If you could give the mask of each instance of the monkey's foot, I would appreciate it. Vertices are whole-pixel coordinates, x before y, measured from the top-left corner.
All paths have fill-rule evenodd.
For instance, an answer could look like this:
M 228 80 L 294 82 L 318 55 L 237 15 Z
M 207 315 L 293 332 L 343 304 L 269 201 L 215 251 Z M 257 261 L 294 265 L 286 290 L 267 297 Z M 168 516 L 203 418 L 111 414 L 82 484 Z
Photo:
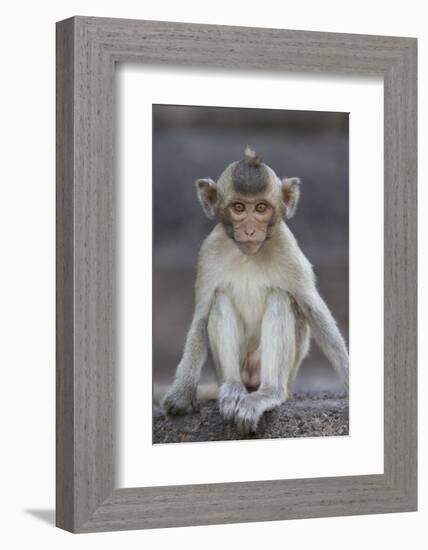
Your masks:
M 218 398 L 220 413 L 225 420 L 232 420 L 234 417 L 236 408 L 242 398 L 248 395 L 247 391 L 244 385 L 239 382 L 225 382 L 221 387 L 219 393 L 219 398 Z
M 196 391 L 192 390 L 178 390 L 172 387 L 165 396 L 162 402 L 162 406 L 166 413 L 172 415 L 185 415 L 197 409 L 196 395 Z
M 272 410 L 280 406 L 283 400 L 277 395 L 265 392 L 259 390 L 259 391 L 249 394 L 240 400 L 235 411 L 234 420 L 237 428 L 241 434 L 246 435 L 256 432 L 259 421 L 261 417 L 264 413 Z

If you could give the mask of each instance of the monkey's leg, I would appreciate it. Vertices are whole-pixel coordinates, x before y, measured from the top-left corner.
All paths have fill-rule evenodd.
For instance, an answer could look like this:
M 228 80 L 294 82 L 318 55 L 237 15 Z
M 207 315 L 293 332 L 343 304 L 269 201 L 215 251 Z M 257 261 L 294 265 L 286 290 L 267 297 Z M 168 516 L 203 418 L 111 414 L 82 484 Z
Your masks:
M 185 414 L 196 408 L 196 392 L 201 370 L 207 358 L 207 348 L 206 325 L 205 319 L 195 317 L 193 321 L 187 336 L 182 359 L 177 367 L 175 378 L 172 386 L 166 395 L 162 404 L 167 413 L 178 415 Z
M 263 317 L 261 331 L 261 380 L 259 389 L 240 400 L 235 413 L 235 422 L 239 430 L 244 434 L 255 432 L 260 418 L 265 412 L 275 409 L 286 399 L 288 390 L 288 381 L 294 366 L 296 354 L 295 335 L 295 316 L 288 294 L 282 291 L 276 290 L 270 293 L 267 299 L 265 312 Z
M 240 378 L 240 344 L 242 327 L 231 302 L 229 298 L 225 293 L 217 292 L 212 305 L 208 321 L 208 335 L 211 353 L 214 361 L 220 385 L 219 398 L 219 404 L 220 414 L 227 420 L 233 418 L 236 407 L 240 400 L 247 392 Z

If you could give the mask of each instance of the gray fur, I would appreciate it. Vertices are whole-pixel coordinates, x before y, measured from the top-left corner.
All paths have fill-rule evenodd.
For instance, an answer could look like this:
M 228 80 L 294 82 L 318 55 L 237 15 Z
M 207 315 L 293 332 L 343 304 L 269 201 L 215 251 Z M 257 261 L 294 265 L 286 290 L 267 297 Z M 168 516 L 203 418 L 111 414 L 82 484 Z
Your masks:
M 265 191 L 270 183 L 269 173 L 264 164 L 254 164 L 250 159 L 246 158 L 236 163 L 232 170 L 232 185 L 234 190 L 239 193 L 246 194 L 257 194 Z
M 230 421 L 235 420 L 236 411 L 239 404 L 244 397 L 249 394 L 243 384 L 239 382 L 224 382 L 220 388 L 218 400 L 220 413 L 225 420 Z

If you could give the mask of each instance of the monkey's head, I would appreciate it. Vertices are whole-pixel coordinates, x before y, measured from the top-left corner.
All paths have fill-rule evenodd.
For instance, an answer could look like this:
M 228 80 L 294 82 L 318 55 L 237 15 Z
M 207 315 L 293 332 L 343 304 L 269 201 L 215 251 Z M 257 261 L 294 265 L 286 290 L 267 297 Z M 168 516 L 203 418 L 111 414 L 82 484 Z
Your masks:
M 198 179 L 196 183 L 198 198 L 207 216 L 211 219 L 218 218 L 225 228 L 228 235 L 245 254 L 256 254 L 261 248 L 264 242 L 271 237 L 277 225 L 283 217 L 289 218 L 294 215 L 300 195 L 300 181 L 297 177 L 280 179 L 271 168 L 262 162 L 258 154 L 247 145 L 245 152 L 245 156 L 243 160 L 232 162 L 223 172 L 217 182 L 210 179 Z

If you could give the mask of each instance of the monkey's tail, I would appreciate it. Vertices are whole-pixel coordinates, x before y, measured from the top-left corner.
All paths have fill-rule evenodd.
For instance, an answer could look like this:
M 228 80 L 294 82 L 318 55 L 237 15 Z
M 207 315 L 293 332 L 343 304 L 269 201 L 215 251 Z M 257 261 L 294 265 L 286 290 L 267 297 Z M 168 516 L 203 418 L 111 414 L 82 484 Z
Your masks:
M 203 401 L 208 400 L 217 399 L 218 395 L 218 385 L 214 382 L 206 382 L 198 385 L 197 392 L 197 401 Z M 159 384 L 154 384 L 153 393 L 153 400 L 154 404 L 160 405 L 169 388 L 169 385 Z

